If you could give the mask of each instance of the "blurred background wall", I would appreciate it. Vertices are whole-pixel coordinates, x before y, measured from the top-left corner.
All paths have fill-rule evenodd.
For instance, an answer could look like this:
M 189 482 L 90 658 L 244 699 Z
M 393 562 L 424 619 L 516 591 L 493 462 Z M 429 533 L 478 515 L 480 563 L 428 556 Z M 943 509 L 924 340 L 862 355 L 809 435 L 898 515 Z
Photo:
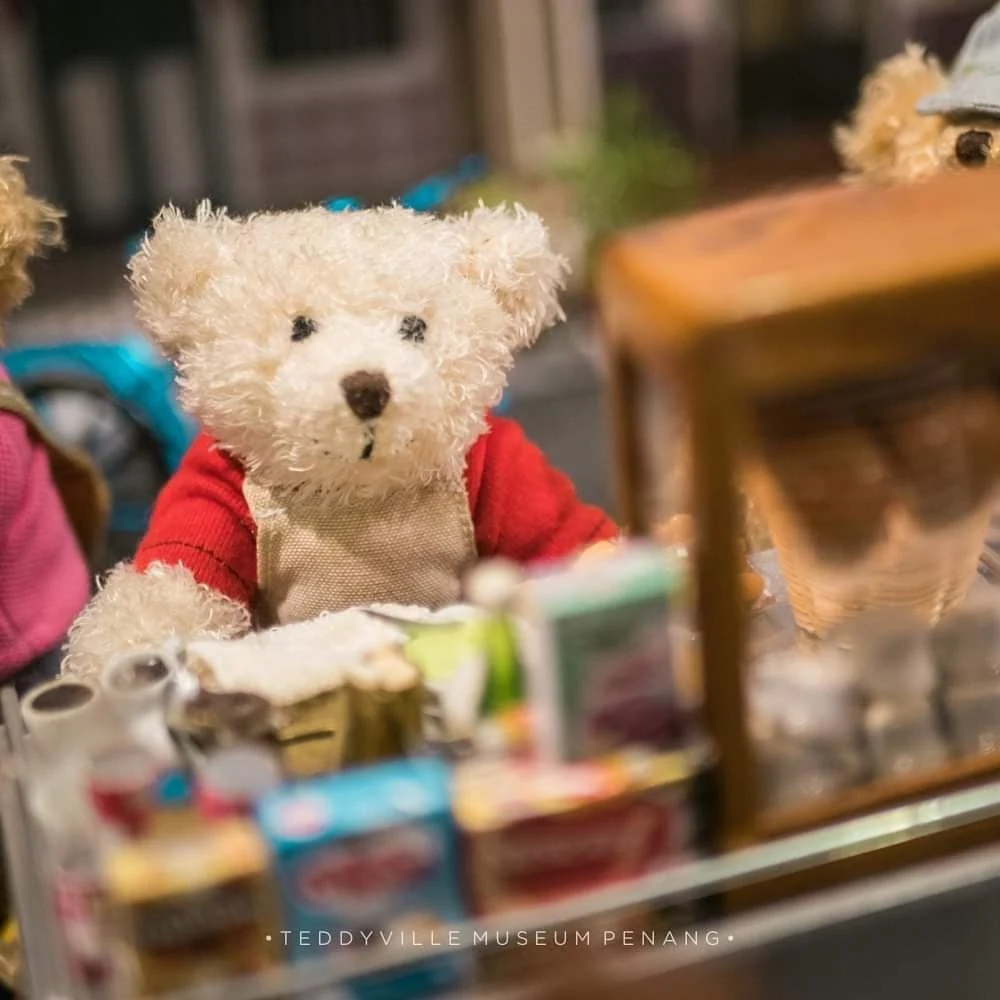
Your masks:
M 722 157 L 748 143 L 779 135 L 821 133 L 852 105 L 863 69 L 915 37 L 949 60 L 984 3 L 971 0 L 140 0 L 0 0 L 0 148 L 28 155 L 34 184 L 67 207 L 78 233 L 113 236 L 134 230 L 168 199 L 187 204 L 207 195 L 240 208 L 289 205 L 338 194 L 382 199 L 478 150 L 505 168 L 530 161 L 536 140 L 554 131 L 584 127 L 592 121 L 607 89 L 627 84 L 640 90 L 658 115 L 697 148 Z

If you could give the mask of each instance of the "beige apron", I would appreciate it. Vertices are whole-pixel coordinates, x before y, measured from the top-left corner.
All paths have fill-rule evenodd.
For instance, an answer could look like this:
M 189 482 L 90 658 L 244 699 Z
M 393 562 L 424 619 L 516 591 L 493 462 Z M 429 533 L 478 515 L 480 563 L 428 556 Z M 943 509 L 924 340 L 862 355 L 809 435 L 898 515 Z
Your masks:
M 474 532 L 464 483 L 440 480 L 426 486 L 400 491 L 386 498 L 339 503 L 317 495 L 299 496 L 292 490 L 269 487 L 246 478 L 244 493 L 257 527 L 258 601 L 255 611 L 258 628 L 309 620 L 321 613 L 374 603 L 414 605 L 435 609 L 459 601 L 462 575 L 476 557 Z

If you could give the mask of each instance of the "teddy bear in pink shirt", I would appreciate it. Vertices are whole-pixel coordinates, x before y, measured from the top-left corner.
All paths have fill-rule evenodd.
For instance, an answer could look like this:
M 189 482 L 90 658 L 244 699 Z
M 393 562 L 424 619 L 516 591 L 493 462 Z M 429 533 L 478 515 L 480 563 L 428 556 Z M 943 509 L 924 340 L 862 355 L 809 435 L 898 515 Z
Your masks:
M 13 683 L 20 693 L 58 674 L 63 643 L 69 626 L 89 598 L 89 571 L 51 471 L 48 449 L 25 418 L 0 405 L 0 684 Z M 15 159 L 3 156 L 0 160 L 0 317 L 5 316 L 25 299 L 32 288 L 27 273 L 27 262 L 44 247 L 57 245 L 61 238 L 60 214 L 29 194 Z M 0 401 L 9 382 L 6 371 L 0 366 Z

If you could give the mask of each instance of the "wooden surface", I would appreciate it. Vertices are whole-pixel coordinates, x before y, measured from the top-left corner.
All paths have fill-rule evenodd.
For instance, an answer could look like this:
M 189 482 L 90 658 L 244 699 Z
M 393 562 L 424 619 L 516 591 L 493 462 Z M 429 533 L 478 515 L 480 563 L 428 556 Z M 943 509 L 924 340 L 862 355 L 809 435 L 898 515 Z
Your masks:
M 898 843 L 864 854 L 831 859 L 826 863 L 807 870 L 777 877 L 747 888 L 725 894 L 725 908 L 730 913 L 786 901 L 799 896 L 840 886 L 852 881 L 868 878 L 996 843 L 1000 837 L 1000 821 L 995 818 L 975 822 L 953 829 L 933 833 L 911 840 L 901 839 Z
M 1000 771 L 1000 758 L 993 753 L 950 762 L 932 771 L 875 781 L 841 793 L 827 801 L 811 803 L 771 813 L 762 812 L 757 823 L 757 835 L 761 840 L 786 836 L 880 811 L 891 807 L 932 798 L 936 795 L 975 786 L 989 779 L 995 779 Z
M 714 155 L 705 164 L 705 188 L 702 200 L 709 205 L 722 205 L 766 193 L 774 193 L 793 186 L 835 181 L 841 170 L 832 142 L 831 129 L 822 128 L 808 131 L 798 130 L 778 135 Z
M 625 299 L 634 321 L 621 323 L 630 348 L 645 354 L 691 351 L 707 337 L 725 336 L 747 388 L 768 388 L 811 377 L 861 372 L 905 360 L 921 348 L 946 343 L 956 329 L 971 337 L 993 337 L 1000 306 L 1000 174 L 986 172 L 949 175 L 925 184 L 884 189 L 829 184 L 801 191 L 764 197 L 635 230 L 610 243 L 598 278 L 605 311 L 614 312 Z

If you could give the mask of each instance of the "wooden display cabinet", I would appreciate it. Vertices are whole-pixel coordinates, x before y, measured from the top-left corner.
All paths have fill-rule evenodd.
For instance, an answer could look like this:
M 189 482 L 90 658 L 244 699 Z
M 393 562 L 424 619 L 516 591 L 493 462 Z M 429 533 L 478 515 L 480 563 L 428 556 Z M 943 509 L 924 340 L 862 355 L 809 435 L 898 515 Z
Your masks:
M 644 455 L 639 383 L 648 380 L 680 400 L 691 448 L 691 507 L 697 526 L 695 565 L 708 726 L 720 750 L 719 848 L 727 850 L 940 794 L 1000 774 L 1000 755 L 965 759 L 917 776 L 876 782 L 820 803 L 772 812 L 760 803 L 743 681 L 748 619 L 739 594 L 739 488 L 748 458 L 760 444 L 752 431 L 763 404 L 879 379 L 883 385 L 902 384 L 895 374 L 916 365 L 943 366 L 961 357 L 963 371 L 980 372 L 995 389 L 1000 376 L 1000 228 L 992 216 L 1000 199 L 1000 175 L 983 172 L 942 177 L 926 184 L 888 189 L 833 185 L 767 197 L 643 228 L 620 236 L 606 248 L 599 277 L 599 297 L 609 359 L 624 522 L 636 534 L 648 532 L 651 516 L 645 501 L 652 473 Z M 1000 834 L 1000 825 L 987 823 L 943 836 L 883 849 L 877 858 L 840 859 L 807 874 L 754 891 L 754 902 L 973 845 Z M 851 483 L 842 483 L 844 503 L 851 497 Z

